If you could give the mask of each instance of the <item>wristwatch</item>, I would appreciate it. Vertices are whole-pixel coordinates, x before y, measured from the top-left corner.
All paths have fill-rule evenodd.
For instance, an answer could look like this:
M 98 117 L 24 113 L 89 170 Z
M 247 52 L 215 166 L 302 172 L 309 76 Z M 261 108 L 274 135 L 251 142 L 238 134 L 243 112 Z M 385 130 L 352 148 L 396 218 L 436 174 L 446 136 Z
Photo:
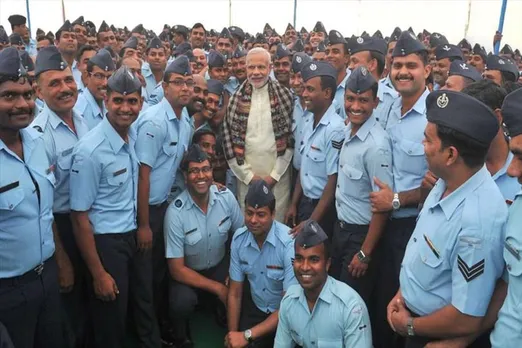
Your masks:
M 415 336 L 414 328 L 413 323 L 413 318 L 411 317 L 409 317 L 407 323 L 407 333 L 409 337 L 411 337 Z
M 370 256 L 368 256 L 361 250 L 356 254 L 358 259 L 361 263 L 368 264 L 371 260 Z
M 253 342 L 252 333 L 251 329 L 250 329 L 243 331 L 244 337 L 249 343 Z
M 398 193 L 394 193 L 393 200 L 392 199 L 392 204 L 393 210 L 399 210 L 401 206 L 400 200 L 399 199 L 399 195 Z

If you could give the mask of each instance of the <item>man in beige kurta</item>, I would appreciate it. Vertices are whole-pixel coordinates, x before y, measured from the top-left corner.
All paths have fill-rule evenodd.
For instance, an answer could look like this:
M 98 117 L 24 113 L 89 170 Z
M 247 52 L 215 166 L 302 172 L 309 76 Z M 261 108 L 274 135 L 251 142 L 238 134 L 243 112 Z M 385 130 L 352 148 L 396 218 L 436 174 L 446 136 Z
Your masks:
M 289 206 L 291 182 L 290 177 L 290 164 L 292 160 L 294 149 L 289 147 L 284 150 L 284 154 L 278 155 L 272 119 L 268 83 L 278 83 L 274 81 L 268 82 L 271 64 L 269 55 L 264 49 L 249 52 L 247 59 L 247 82 L 252 84 L 251 104 L 246 131 L 243 164 L 238 164 L 236 157 L 227 159 L 230 168 L 238 179 L 237 199 L 244 210 L 244 202 L 248 189 L 248 185 L 254 180 L 264 179 L 272 188 L 276 199 L 276 220 L 284 223 L 284 217 Z

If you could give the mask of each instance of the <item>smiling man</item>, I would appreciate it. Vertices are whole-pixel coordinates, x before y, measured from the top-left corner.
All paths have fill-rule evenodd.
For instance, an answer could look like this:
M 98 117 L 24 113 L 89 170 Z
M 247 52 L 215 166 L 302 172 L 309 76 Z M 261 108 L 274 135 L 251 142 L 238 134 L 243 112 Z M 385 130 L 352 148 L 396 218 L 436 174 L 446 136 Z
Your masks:
M 345 347 L 372 348 L 372 343 L 370 322 L 366 306 L 361 298 L 353 289 L 329 276 L 331 245 L 326 234 L 317 222 L 309 220 L 295 240 L 295 259 L 293 263 L 294 272 L 299 285 L 291 285 L 281 303 L 277 332 L 274 347 L 279 348 L 293 348 L 296 344 L 302 347 Z
M 167 65 L 167 59 L 166 50 L 161 41 L 158 37 L 154 37 L 150 41 L 147 46 L 145 53 L 146 57 L 145 56 L 146 63 L 143 64 L 142 69 L 142 75 L 144 76 L 146 83 L 147 101 L 150 106 L 155 105 L 162 101 L 164 95 L 164 91 L 162 87 L 165 69 Z
M 75 58 L 78 47 L 78 43 L 72 26 L 70 22 L 66 21 L 59 30 L 55 33 L 55 45 L 61 53 L 63 58 L 71 68 L 71 70 L 74 70 L 75 62 Z
M 104 100 L 107 93 L 107 82 L 116 68 L 110 54 L 107 50 L 101 49 L 97 54 L 90 58 L 83 76 L 87 86 L 79 97 L 75 107 L 76 111 L 82 115 L 89 129 L 93 128 L 97 125 L 104 119 L 107 112 Z
M 274 69 L 274 73 L 275 77 L 280 84 L 286 88 L 290 88 L 290 71 L 291 65 L 292 55 L 289 49 L 283 44 L 278 44 L 274 56 L 274 64 L 273 62 Z
M 137 239 L 137 211 L 138 159 L 134 150 L 136 135 L 131 126 L 138 116 L 142 106 L 141 83 L 124 65 L 108 80 L 106 100 L 108 113 L 98 126 L 81 139 L 74 148 L 70 180 L 70 198 L 74 231 L 77 244 L 88 270 L 89 305 L 92 315 L 94 347 L 120 347 L 124 345 L 126 335 L 128 303 L 135 321 L 137 334 L 142 347 L 154 348 L 161 345 L 153 306 L 152 287 L 150 265 L 140 251 L 141 247 Z
M 238 229 L 234 234 L 231 245 L 230 278 L 230 287 L 228 293 L 228 326 L 229 332 L 225 339 L 225 348 L 246 348 L 251 342 L 255 347 L 264 348 L 273 348 L 275 333 L 278 321 L 278 311 L 281 300 L 289 287 L 296 282 L 294 273 L 292 269 L 292 260 L 294 256 L 294 242 L 289 233 L 289 228 L 275 220 L 276 199 L 268 184 L 262 180 L 258 180 L 251 185 L 244 200 L 245 208 L 245 227 Z
M 192 127 L 186 107 L 189 103 L 193 92 L 194 82 L 187 56 L 180 56 L 171 63 L 165 72 L 163 86 L 165 93 L 165 98 L 158 104 L 147 109 L 140 118 L 137 125 L 137 133 L 136 154 L 141 165 L 139 169 L 138 196 L 138 218 L 139 222 L 137 236 L 139 249 L 152 255 L 151 260 L 153 267 L 154 301 L 163 333 L 168 329 L 167 325 L 166 300 L 164 293 L 167 271 L 163 230 L 163 221 L 168 204 L 167 199 L 172 187 L 184 153 L 188 148 L 192 132 Z M 182 189 L 178 189 L 177 195 L 181 193 Z M 163 339 L 169 339 L 164 335 Z
M 175 201 L 170 204 L 165 217 L 166 256 L 170 272 L 169 291 L 169 312 L 175 328 L 175 342 L 180 347 L 188 346 L 188 342 L 186 322 L 202 298 L 210 299 L 214 312 L 220 307 L 220 312 L 224 313 L 229 289 L 225 284 L 228 273 L 229 259 L 227 244 L 232 232 L 243 226 L 244 220 L 238 202 L 229 190 L 219 190 L 213 183 L 212 168 L 210 159 L 199 145 L 191 145 L 181 165 L 187 188 Z
M 43 109 L 30 126 L 42 132 L 47 155 L 54 168 L 56 179 L 54 194 L 53 210 L 56 227 L 61 239 L 67 256 L 66 260 L 58 260 L 62 263 L 66 262 L 59 268 L 67 272 L 61 280 L 62 294 L 62 300 L 65 310 L 64 327 L 69 328 L 68 337 L 72 337 L 71 345 L 81 344 L 84 338 L 86 309 L 84 304 L 86 300 L 86 295 L 84 291 L 84 274 L 80 254 L 75 242 L 70 215 L 69 182 L 69 174 L 72 161 L 73 147 L 89 130 L 84 118 L 73 110 L 78 94 L 75 82 L 70 69 L 55 46 L 51 46 L 41 50 L 38 54 L 36 64 L 37 92 L 45 103 Z
M 346 119 L 346 114 L 344 108 L 344 102 L 345 86 L 349 75 L 346 69 L 348 67 L 350 56 L 347 43 L 340 32 L 333 30 L 328 35 L 329 40 L 325 52 L 326 56 L 325 60 L 331 64 L 336 69 L 336 78 L 337 88 L 335 92 L 335 105 L 337 113 L 344 119 Z
M 436 47 L 434 52 L 436 61 L 433 67 L 432 72 L 433 80 L 435 84 L 434 90 L 439 89 L 444 86 L 449 75 L 449 70 L 452 62 L 458 60 L 462 60 L 463 56 L 462 52 L 459 47 L 449 44 L 446 44 Z

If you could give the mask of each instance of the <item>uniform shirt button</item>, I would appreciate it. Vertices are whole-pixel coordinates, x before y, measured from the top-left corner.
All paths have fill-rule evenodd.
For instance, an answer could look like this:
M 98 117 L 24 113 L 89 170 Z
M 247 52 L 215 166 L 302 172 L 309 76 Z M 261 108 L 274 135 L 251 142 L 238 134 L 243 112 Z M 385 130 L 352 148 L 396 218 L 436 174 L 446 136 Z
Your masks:
M 428 258 L 424 257 L 422 258 L 423 262 L 426 262 L 428 260 L 426 259 Z
M 12 209 L 13 208 L 13 204 L 10 204 L 9 207 L 9 209 Z
M 311 341 L 311 344 L 314 345 L 315 345 L 315 341 Z
M 263 270 L 262 272 L 261 270 L 260 274 L 264 274 Z
M 263 291 L 267 290 L 265 289 L 264 287 Z
M 340 165 L 340 168 L 343 168 L 343 165 Z
M 414 237 L 413 240 L 415 242 L 418 240 Z
M 307 172 L 305 175 L 306 176 L 308 176 Z
M 208 236 L 211 237 L 211 233 L 210 232 Z
M 511 265 L 508 264 L 506 268 L 508 268 L 506 269 L 510 271 L 511 269 Z
M 337 188 L 340 188 L 340 185 L 337 185 Z

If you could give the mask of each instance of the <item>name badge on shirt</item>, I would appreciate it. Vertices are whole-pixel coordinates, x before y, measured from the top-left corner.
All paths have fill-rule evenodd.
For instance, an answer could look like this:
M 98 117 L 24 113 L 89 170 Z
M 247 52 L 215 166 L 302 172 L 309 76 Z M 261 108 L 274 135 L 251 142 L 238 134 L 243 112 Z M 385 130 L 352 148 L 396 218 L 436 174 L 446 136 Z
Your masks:
M 285 269 L 281 266 L 275 265 L 266 265 L 267 270 L 268 269 L 279 270 L 283 270 Z
M 506 241 L 504 244 L 505 244 L 505 248 L 518 260 L 520 261 L 520 255 L 519 251 Z
M 220 224 L 219 222 L 218 227 L 220 226 L 228 220 L 231 218 L 228 216 L 226 217 L 220 221 Z
M 120 175 L 126 172 L 127 172 L 127 168 L 122 168 L 124 169 L 121 169 L 113 173 L 113 177 L 119 176 Z
M 195 228 L 185 233 L 187 235 L 192 233 L 198 230 L 196 229 L 198 228 Z
M 240 262 L 240 264 L 244 265 L 248 265 L 248 262 L 243 260 L 238 261 Z
M 313 145 L 311 145 L 311 149 L 318 151 L 323 151 L 321 149 Z
M 177 144 L 177 142 L 172 142 L 171 141 L 170 146 L 176 146 Z
M 73 147 L 72 147 L 68 149 L 63 151 L 62 153 L 62 157 L 63 157 L 67 156 L 73 152 Z
M 2 187 L 0 187 L 0 193 L 3 193 L 11 190 L 19 186 L 19 181 L 17 181 L 12 183 L 11 183 Z

